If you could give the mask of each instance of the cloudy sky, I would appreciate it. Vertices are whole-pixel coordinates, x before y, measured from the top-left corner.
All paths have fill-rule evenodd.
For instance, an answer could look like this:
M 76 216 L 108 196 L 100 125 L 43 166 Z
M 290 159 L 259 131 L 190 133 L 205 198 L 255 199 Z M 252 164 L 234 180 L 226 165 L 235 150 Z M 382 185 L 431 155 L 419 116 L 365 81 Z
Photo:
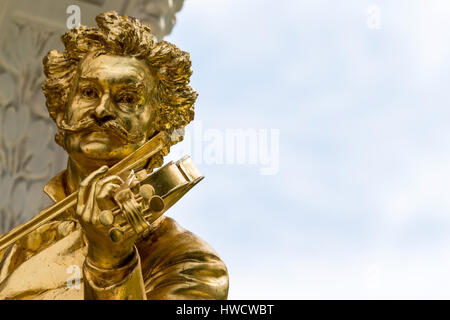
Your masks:
M 227 264 L 230 276 L 230 299 L 389 298 L 450 298 L 450 110 L 449 105 L 450 31 L 450 1 L 346 1 L 186 0 L 173 32 L 167 39 L 192 54 L 194 74 L 191 85 L 200 93 L 196 107 L 196 122 L 190 126 L 186 142 L 174 150 L 173 159 L 185 152 L 191 154 L 206 178 L 171 210 L 170 215 L 211 244 Z M 227 134 L 239 132 L 238 128 L 258 135 L 244 150 L 225 144 Z M 249 152 L 243 164 L 235 160 L 221 161 L 217 153 L 222 144 L 224 154 Z M 268 162 L 260 154 L 266 150 L 276 170 L 262 174 Z

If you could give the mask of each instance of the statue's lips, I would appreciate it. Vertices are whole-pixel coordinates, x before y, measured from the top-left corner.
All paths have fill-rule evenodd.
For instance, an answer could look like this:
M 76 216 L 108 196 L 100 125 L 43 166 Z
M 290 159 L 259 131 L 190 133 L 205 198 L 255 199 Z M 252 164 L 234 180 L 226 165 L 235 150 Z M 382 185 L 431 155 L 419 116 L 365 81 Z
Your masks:
M 107 133 L 103 132 L 92 132 L 83 136 L 81 144 L 97 143 L 110 144 L 111 142 L 111 138 Z

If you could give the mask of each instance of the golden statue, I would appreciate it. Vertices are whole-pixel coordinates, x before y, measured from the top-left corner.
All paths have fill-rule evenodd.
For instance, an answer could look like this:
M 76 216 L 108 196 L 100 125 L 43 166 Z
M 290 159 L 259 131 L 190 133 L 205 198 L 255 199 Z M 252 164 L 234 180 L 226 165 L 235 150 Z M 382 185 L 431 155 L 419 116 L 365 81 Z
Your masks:
M 15 228 L 0 239 L 0 299 L 226 299 L 228 292 L 228 274 L 225 265 L 209 245 L 162 214 L 168 209 L 202 178 L 188 157 L 159 169 L 171 146 L 182 139 L 183 129 L 193 118 L 197 94 L 189 85 L 191 63 L 189 55 L 166 41 L 156 41 L 149 28 L 133 18 L 119 16 L 114 11 L 97 15 L 98 28 L 78 27 L 67 32 L 62 36 L 65 52 L 50 51 L 43 60 L 46 79 L 43 88 L 49 113 L 59 129 L 55 139 L 69 154 L 67 169 L 54 177 L 43 189 L 56 204 L 39 213 L 28 222 Z

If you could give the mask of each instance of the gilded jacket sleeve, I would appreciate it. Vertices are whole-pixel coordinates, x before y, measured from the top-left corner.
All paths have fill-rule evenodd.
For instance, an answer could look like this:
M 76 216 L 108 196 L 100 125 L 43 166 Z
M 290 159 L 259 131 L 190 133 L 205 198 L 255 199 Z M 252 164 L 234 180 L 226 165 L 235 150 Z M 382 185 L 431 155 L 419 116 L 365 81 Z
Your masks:
M 165 218 L 163 223 L 153 235 L 138 246 L 141 258 L 147 299 L 151 300 L 200 299 L 226 299 L 228 294 L 228 274 L 225 265 L 210 246 L 192 233 L 180 227 L 173 219 Z
M 84 284 L 84 296 L 85 300 L 145 300 L 146 298 L 139 256 L 135 248 L 133 255 L 128 263 L 119 268 L 111 269 L 103 269 L 97 267 L 86 258 L 83 266 Z

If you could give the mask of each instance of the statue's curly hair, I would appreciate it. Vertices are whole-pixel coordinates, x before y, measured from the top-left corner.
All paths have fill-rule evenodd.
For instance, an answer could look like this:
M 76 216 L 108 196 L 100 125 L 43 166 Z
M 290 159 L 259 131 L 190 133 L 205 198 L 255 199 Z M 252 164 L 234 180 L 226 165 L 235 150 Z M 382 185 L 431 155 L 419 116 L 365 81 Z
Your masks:
M 46 100 L 46 105 L 51 117 L 58 125 L 66 109 L 71 90 L 72 82 L 76 75 L 78 66 L 87 54 L 93 52 L 134 57 L 144 60 L 156 76 L 157 82 L 155 93 L 155 99 L 157 106 L 157 113 L 155 124 L 157 131 L 166 131 L 170 133 L 174 130 L 183 128 L 194 118 L 194 104 L 198 94 L 188 85 L 192 73 L 190 57 L 188 53 L 181 50 L 174 45 L 166 41 L 156 41 L 148 25 L 142 25 L 136 18 L 125 16 L 119 16 L 114 10 L 96 16 L 97 28 L 82 26 L 72 29 L 64 34 L 61 39 L 65 47 L 65 52 L 52 50 L 43 58 L 44 70 L 46 80 L 42 87 Z M 57 135 L 56 140 L 60 145 L 61 142 Z M 158 162 L 163 161 L 161 156 Z

